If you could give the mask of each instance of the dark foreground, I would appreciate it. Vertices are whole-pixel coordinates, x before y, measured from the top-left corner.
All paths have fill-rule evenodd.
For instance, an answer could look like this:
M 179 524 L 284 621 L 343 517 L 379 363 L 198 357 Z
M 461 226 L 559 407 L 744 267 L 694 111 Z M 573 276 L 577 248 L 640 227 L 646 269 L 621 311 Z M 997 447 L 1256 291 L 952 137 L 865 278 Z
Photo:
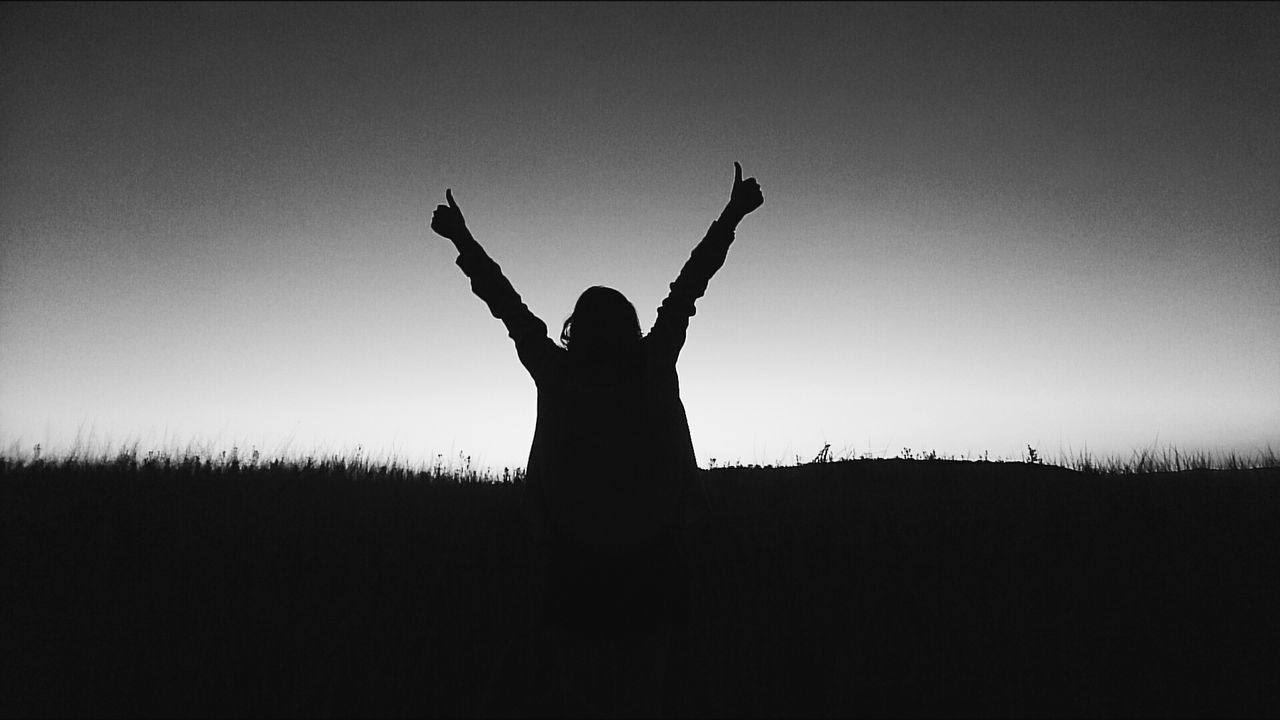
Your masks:
M 1255 716 L 1280 714 L 1280 471 L 1212 471 L 1109 477 L 1016 463 L 859 461 L 770 470 L 724 469 L 706 474 L 716 513 L 689 537 L 695 575 L 693 626 L 674 648 L 667 705 L 672 715 L 778 715 Z M 519 486 L 360 480 L 296 470 L 215 473 L 99 468 L 87 472 L 9 470 L 0 482 L 0 715 L 474 715 L 485 709 L 550 713 L 538 670 L 495 675 L 495 661 L 505 654 L 511 666 L 538 655 L 525 638 L 538 600 L 518 506 Z

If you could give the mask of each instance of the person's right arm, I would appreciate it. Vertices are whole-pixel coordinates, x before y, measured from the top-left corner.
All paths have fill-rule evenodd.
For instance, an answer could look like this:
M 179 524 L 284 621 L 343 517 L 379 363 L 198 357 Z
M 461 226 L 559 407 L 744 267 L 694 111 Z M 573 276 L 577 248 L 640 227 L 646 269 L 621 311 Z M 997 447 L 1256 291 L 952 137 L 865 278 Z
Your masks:
M 724 210 L 692 252 L 675 281 L 670 286 L 670 292 L 659 308 L 657 319 L 649 334 L 649 342 L 673 364 L 676 360 L 685 341 L 689 319 L 696 313 L 694 304 L 705 292 L 710 279 L 723 265 L 739 221 L 763 204 L 762 192 L 755 178 L 743 180 L 740 165 L 735 161 L 735 177 L 730 199 Z

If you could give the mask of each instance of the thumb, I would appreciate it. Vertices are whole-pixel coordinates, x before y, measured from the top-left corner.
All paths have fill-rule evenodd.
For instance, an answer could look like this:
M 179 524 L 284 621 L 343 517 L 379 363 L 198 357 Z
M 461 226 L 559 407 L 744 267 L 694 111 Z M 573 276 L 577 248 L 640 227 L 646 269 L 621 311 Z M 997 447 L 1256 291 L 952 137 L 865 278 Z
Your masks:
M 740 164 L 736 161 L 734 162 L 735 170 L 735 184 L 739 184 L 742 180 L 742 172 Z
M 457 210 L 458 208 L 457 204 L 452 195 L 451 189 L 446 189 L 446 198 L 448 203 L 451 208 Z

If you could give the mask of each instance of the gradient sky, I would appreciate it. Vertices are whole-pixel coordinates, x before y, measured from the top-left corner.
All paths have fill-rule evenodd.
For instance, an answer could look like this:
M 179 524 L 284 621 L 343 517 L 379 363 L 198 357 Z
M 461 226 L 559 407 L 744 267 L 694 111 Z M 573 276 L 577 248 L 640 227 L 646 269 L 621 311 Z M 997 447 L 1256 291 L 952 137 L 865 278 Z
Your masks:
M 454 5 L 5 5 L 0 10 L 0 107 L 0 433 L 6 445 L 64 447 L 81 431 L 101 441 L 346 451 L 358 445 L 416 460 L 467 453 L 486 466 L 523 465 L 535 419 L 535 391 L 501 325 L 471 293 L 449 242 L 429 232 L 430 212 L 451 186 L 473 232 L 555 333 L 583 288 L 603 283 L 628 295 L 648 329 L 671 280 L 727 199 L 735 160 L 760 181 L 767 202 L 741 225 L 727 262 L 698 307 L 678 369 L 699 461 L 775 462 L 832 450 L 895 456 L 903 447 L 1018 457 L 1025 447 L 1126 454 L 1155 443 L 1210 450 L 1280 447 L 1280 13 L 1274 5 Z

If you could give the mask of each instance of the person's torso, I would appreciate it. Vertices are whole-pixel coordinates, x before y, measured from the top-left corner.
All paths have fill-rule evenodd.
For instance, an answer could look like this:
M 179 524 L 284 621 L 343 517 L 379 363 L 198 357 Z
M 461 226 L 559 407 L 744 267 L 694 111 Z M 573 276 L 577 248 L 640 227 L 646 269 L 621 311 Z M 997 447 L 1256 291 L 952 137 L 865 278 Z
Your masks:
M 652 365 L 643 354 L 637 366 L 621 372 L 616 368 L 569 363 L 539 383 L 537 436 L 530 470 L 538 475 L 548 520 L 561 531 L 581 541 L 628 545 L 669 529 L 679 518 L 682 487 L 688 473 L 695 470 L 686 417 L 680 400 L 676 368 Z

